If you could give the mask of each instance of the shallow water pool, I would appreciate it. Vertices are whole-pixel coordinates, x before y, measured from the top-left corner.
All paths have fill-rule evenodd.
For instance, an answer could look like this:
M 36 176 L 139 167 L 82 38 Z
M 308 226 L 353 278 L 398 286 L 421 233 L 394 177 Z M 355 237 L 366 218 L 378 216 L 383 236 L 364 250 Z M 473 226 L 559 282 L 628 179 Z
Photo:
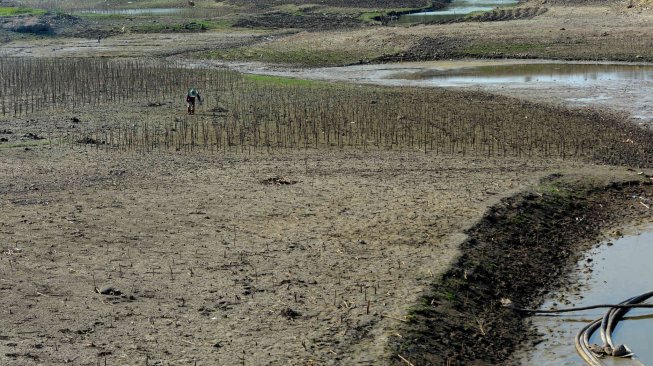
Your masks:
M 517 4 L 518 0 L 454 0 L 444 8 L 432 11 L 428 11 L 403 15 L 398 20 L 399 23 L 408 23 L 406 24 L 430 21 L 436 21 L 459 18 L 473 13 L 489 11 L 501 6 L 508 6 Z
M 597 64 L 565 63 L 534 63 L 532 64 L 493 65 L 440 70 L 434 69 L 411 73 L 400 73 L 390 76 L 394 79 L 418 80 L 432 83 L 441 86 L 460 86 L 472 84 L 499 84 L 522 83 L 562 83 L 572 85 L 582 85 L 624 80 L 640 80 L 653 81 L 653 66 L 647 65 Z
M 617 303 L 653 289 L 653 224 L 642 228 L 640 234 L 628 235 L 594 249 L 579 263 L 579 279 L 580 287 L 577 291 L 570 293 L 563 292 L 554 294 L 541 308 L 546 309 L 552 308 L 556 304 L 558 308 L 566 307 Z M 602 317 L 608 309 L 599 309 L 549 316 L 533 316 L 533 322 L 539 332 L 545 334 L 544 341 L 530 351 L 521 352 L 516 358 L 521 365 L 561 366 L 580 366 L 585 365 L 576 352 L 574 345 L 574 336 L 586 323 Z M 632 349 L 636 356 L 635 360 L 613 358 L 609 357 L 604 359 L 606 365 L 628 366 L 642 364 L 653 365 L 653 309 L 632 309 L 618 325 L 613 335 L 615 344 L 626 344 Z M 598 330 L 592 338 L 592 343 L 602 344 Z

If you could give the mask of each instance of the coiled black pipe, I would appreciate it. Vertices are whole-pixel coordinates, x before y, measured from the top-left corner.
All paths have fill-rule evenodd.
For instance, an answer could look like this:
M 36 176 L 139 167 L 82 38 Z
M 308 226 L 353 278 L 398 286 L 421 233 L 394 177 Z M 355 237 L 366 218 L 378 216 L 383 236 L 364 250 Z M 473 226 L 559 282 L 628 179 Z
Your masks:
M 615 346 L 612 338 L 612 334 L 617 324 L 630 309 L 635 308 L 653 308 L 653 304 L 641 304 L 653 296 L 653 290 L 631 298 L 615 305 L 605 305 L 605 304 L 582 307 L 548 310 L 524 309 L 515 307 L 510 301 L 507 301 L 504 306 L 520 312 L 535 313 L 545 314 L 570 312 L 601 308 L 609 308 L 608 312 L 601 318 L 593 321 L 581 329 L 575 337 L 574 341 L 576 350 L 585 363 L 591 366 L 599 366 L 603 365 L 599 356 L 606 355 L 618 357 L 629 357 L 633 355 L 625 345 Z M 599 328 L 603 346 L 590 345 L 590 339 L 593 333 Z
M 611 308 L 602 319 L 601 326 L 601 338 L 604 344 L 604 348 L 609 347 L 609 350 L 613 351 L 617 349 L 614 344 L 612 338 L 612 333 L 616 327 L 617 324 L 631 308 Z M 628 305 L 635 305 L 647 300 L 653 296 L 653 291 L 650 291 L 624 301 L 623 304 Z M 613 355 L 621 357 L 626 356 L 626 354 L 622 355 L 613 353 Z

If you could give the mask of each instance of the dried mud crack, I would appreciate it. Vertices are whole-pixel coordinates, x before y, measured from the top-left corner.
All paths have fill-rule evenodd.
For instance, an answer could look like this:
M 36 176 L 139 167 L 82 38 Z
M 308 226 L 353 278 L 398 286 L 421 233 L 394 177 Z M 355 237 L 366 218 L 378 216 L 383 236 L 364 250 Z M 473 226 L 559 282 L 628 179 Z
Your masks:
M 652 196 L 653 188 L 648 180 L 604 183 L 589 183 L 580 179 L 552 175 L 542 181 L 539 192 L 524 193 L 504 200 L 492 208 L 479 223 L 468 232 L 470 238 L 461 246 L 461 255 L 457 261 L 416 305 L 408 317 L 408 322 L 399 328 L 404 337 L 391 337 L 390 345 L 397 365 L 409 362 L 415 365 L 493 365 L 509 363 L 511 354 L 523 340 L 538 343 L 538 336 L 526 317 L 501 306 L 500 299 L 508 298 L 520 305 L 535 307 L 541 304 L 547 292 L 565 284 L 564 276 L 571 271 L 581 252 L 597 240 L 611 227 L 651 216 L 650 211 L 638 201 Z

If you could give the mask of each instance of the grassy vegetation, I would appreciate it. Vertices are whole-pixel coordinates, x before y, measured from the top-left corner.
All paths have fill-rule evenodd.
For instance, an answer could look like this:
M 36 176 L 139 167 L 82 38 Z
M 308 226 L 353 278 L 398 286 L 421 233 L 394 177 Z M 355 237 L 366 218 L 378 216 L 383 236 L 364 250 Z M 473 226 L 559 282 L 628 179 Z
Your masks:
M 255 61 L 282 64 L 290 64 L 306 66 L 337 66 L 355 63 L 360 60 L 370 58 L 370 53 L 364 52 L 357 53 L 334 49 L 333 50 L 317 49 L 304 49 L 298 48 L 278 49 L 252 46 L 254 47 L 244 47 L 226 50 L 221 50 L 204 53 L 201 57 L 213 59 L 244 61 Z
M 91 20 L 121 20 L 126 19 L 132 17 L 124 14 L 97 13 L 79 12 L 73 12 L 72 15 Z
M 539 43 L 515 43 L 511 44 L 499 43 L 484 43 L 482 44 L 473 44 L 468 46 L 462 50 L 463 54 L 475 56 L 484 56 L 490 54 L 502 53 L 503 54 L 512 54 L 534 52 L 541 52 L 546 49 L 547 45 Z
M 150 22 L 151 15 L 134 15 L 110 13 L 101 13 L 73 12 L 74 15 L 85 19 L 101 21 L 114 21 L 138 18 L 144 20 L 139 22 L 129 28 L 132 32 L 151 33 L 183 32 L 203 30 L 216 30 L 231 29 L 235 23 L 236 19 L 232 17 L 225 17 L 218 19 L 206 19 L 190 17 L 182 17 L 177 15 L 161 16 L 156 16 L 156 22 Z
M 374 19 L 380 16 L 385 14 L 381 12 L 365 12 L 360 15 L 359 18 L 360 19 L 365 22 L 370 23 L 381 23 Z
M 43 139 L 45 140 L 27 141 L 20 141 L 0 143 L 0 149 L 23 148 L 29 147 L 33 147 L 47 145 L 51 143 L 51 141 L 49 140 Z
M 331 85 L 333 84 L 327 84 L 323 82 L 310 80 L 298 79 L 282 77 L 262 75 L 251 74 L 247 74 L 243 76 L 246 80 L 265 85 L 291 86 L 302 86 Z
M 292 15 L 301 16 L 305 15 L 304 9 L 305 11 L 306 7 L 307 6 L 301 6 L 293 4 L 285 4 L 273 8 L 274 11 L 280 12 Z
M 650 47 L 647 37 L 624 39 L 619 36 L 612 37 L 608 36 L 603 37 L 587 36 L 566 36 L 560 37 L 543 39 L 534 37 L 531 42 L 517 42 L 510 38 L 502 41 L 478 39 L 461 46 L 457 46 L 453 52 L 456 57 L 525 57 L 576 60 L 604 60 L 627 61 L 651 61 L 653 57 L 650 53 Z
M 0 7 L 0 16 L 6 16 L 29 15 L 43 15 L 48 11 L 41 9 L 30 8 L 18 7 Z
M 194 22 L 182 23 L 176 23 L 162 22 L 141 24 L 130 27 L 130 31 L 135 32 L 145 33 L 180 32 L 184 32 L 203 31 L 218 28 L 209 21 L 192 21 Z
M 368 23 L 378 24 L 379 23 L 375 18 L 382 16 L 386 16 L 392 13 L 403 13 L 411 11 L 419 10 L 421 9 L 407 8 L 399 8 L 395 9 L 388 9 L 383 11 L 367 12 L 363 12 L 358 18 Z

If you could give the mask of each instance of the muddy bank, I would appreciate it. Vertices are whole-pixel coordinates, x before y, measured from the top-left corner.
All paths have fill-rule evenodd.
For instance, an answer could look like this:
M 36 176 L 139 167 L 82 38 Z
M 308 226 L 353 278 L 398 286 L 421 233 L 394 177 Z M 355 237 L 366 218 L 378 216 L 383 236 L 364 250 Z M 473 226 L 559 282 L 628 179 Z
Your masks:
M 235 28 L 275 28 L 285 29 L 289 28 L 298 29 L 304 29 L 315 32 L 317 31 L 350 28 L 356 28 L 368 25 L 356 16 L 350 15 L 306 14 L 298 15 L 294 15 L 281 12 L 274 12 L 238 20 L 233 26 Z
M 352 2 L 348 0 L 325 0 L 318 3 L 323 6 L 327 6 L 349 8 L 366 8 L 370 9 L 389 8 L 420 8 L 427 7 L 430 1 L 424 0 L 365 0 Z M 316 2 L 305 0 L 252 0 L 229 0 L 229 3 L 244 6 L 250 6 L 256 8 L 267 8 L 287 4 L 291 4 L 300 6 L 305 5 L 312 5 Z
M 400 20 L 398 24 L 428 24 L 432 25 L 441 24 L 447 24 L 467 22 L 489 22 L 519 20 L 528 20 L 545 13 L 549 10 L 545 7 L 535 6 L 533 7 L 526 7 L 499 9 L 481 12 L 480 14 L 473 13 L 469 15 L 456 16 L 455 13 L 450 17 L 428 18 L 428 17 L 423 20 L 416 19 L 416 21 L 404 21 Z M 439 6 L 428 10 L 438 10 L 446 5 L 439 2 Z M 412 61 L 424 60 L 417 53 Z M 416 13 L 414 11 L 410 11 L 399 14 L 390 14 L 393 15 L 403 15 Z M 391 54 L 387 59 L 391 61 L 393 56 Z M 377 20 L 383 20 L 383 17 L 378 17 Z M 384 25 L 392 24 L 393 23 L 385 22 Z M 439 58 L 426 58 L 430 60 Z
M 653 122 L 653 110 L 650 95 L 653 95 L 653 85 L 649 79 L 631 79 L 589 84 L 585 85 L 555 82 L 539 83 L 518 82 L 506 83 L 489 82 L 485 83 L 477 82 L 448 86 L 450 88 L 462 88 L 499 94 L 539 103 L 543 102 L 556 105 L 584 109 L 596 109 L 613 112 L 630 117 L 631 121 L 639 125 L 646 127 Z M 507 60 L 470 60 L 415 62 L 384 64 L 355 65 L 342 67 L 308 68 L 287 68 L 259 63 L 226 63 L 227 66 L 244 73 L 263 74 L 304 79 L 338 81 L 362 84 L 373 84 L 393 86 L 426 87 L 440 87 L 436 81 L 425 79 L 412 79 L 401 75 L 414 75 L 431 70 L 442 72 L 453 72 L 464 69 L 485 67 L 490 68 L 502 67 L 506 65 L 521 67 L 525 65 L 537 66 L 548 63 L 558 63 L 562 65 L 571 65 L 576 63 L 547 60 Z M 625 63 L 586 62 L 575 64 L 595 65 L 613 65 L 623 67 L 639 65 L 648 67 L 649 63 Z M 446 48 L 446 40 L 434 48 L 439 52 Z
M 402 336 L 392 337 L 390 343 L 397 365 L 404 364 L 402 357 L 417 365 L 487 365 L 506 364 L 510 355 L 521 342 L 537 342 L 537 334 L 528 319 L 501 306 L 501 299 L 510 299 L 520 306 L 539 307 L 548 291 L 565 285 L 564 277 L 572 270 L 582 251 L 586 249 L 609 229 L 629 221 L 651 217 L 650 211 L 640 202 L 653 196 L 653 188 L 648 178 L 606 183 L 588 182 L 578 179 L 553 175 L 544 179 L 537 190 L 506 199 L 491 209 L 481 221 L 468 232 L 469 238 L 461 247 L 462 254 L 457 261 L 430 290 L 413 309 L 408 322 L 400 327 Z

